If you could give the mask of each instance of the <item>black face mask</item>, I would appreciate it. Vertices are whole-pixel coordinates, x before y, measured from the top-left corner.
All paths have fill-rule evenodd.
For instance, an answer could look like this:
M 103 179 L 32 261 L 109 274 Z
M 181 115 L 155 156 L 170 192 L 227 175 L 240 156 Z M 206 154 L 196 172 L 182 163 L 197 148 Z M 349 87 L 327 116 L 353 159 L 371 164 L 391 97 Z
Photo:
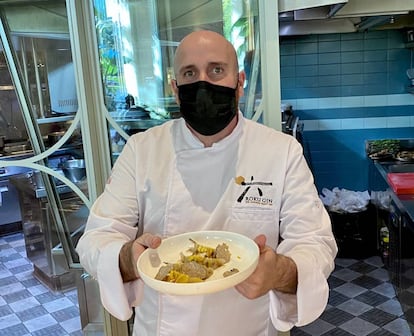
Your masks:
M 225 128 L 233 118 L 237 112 L 237 108 L 236 89 L 215 85 L 205 81 L 201 81 L 193 83 L 178 86 L 178 94 L 180 102 L 180 112 L 185 120 L 194 130 L 203 135 L 208 136 L 216 134 Z

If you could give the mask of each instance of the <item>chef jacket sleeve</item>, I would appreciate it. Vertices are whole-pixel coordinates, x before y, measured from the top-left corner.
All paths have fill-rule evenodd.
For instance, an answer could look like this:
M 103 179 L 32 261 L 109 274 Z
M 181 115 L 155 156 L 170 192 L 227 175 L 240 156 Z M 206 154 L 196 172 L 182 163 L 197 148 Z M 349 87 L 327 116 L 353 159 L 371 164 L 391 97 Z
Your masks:
M 276 328 L 281 331 L 286 331 L 295 326 L 301 326 L 311 323 L 321 315 L 327 304 L 329 293 L 329 288 L 327 280 L 334 267 L 334 261 L 337 251 L 337 246 L 333 235 L 329 216 L 320 199 L 314 184 L 313 177 L 302 154 L 302 147 L 292 140 L 287 163 L 280 214 L 280 235 L 281 241 L 277 248 L 277 252 L 293 259 L 296 264 L 298 273 L 298 283 L 296 295 L 289 294 L 273 291 L 270 294 L 271 305 L 270 310 L 272 321 Z
M 135 156 L 133 150 L 131 141 L 127 143 L 122 153 L 118 158 L 104 192 L 96 201 L 91 209 L 85 230 L 76 247 L 81 264 L 90 275 L 98 281 L 102 304 L 112 315 L 121 320 L 128 320 L 132 314 L 132 307 L 138 303 L 142 294 L 143 285 L 141 280 L 123 283 L 119 268 L 119 254 L 121 247 L 127 242 L 136 238 L 138 230 L 138 204 L 136 198 L 134 167 Z

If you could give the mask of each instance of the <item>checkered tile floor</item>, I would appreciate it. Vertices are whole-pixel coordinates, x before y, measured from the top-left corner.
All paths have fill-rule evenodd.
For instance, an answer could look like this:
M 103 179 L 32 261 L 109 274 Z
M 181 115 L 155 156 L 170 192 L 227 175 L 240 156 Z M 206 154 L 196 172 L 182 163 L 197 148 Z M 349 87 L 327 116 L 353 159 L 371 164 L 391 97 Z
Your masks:
M 388 271 L 384 268 L 380 257 L 376 256 L 364 260 L 346 259 L 336 259 L 336 267 L 329 280 L 331 290 L 327 308 L 320 318 L 311 324 L 301 328 L 294 328 L 291 332 L 292 336 L 373 336 L 411 336 L 412 333 L 404 317 L 400 303 L 396 298 L 394 288 L 389 281 Z
M 389 336 L 393 335 L 404 336 L 412 336 L 402 311 L 401 306 L 395 295 L 394 287 L 389 283 L 388 273 L 384 268 L 380 257 L 372 257 L 364 260 L 346 259 L 337 259 L 335 270 L 329 279 L 331 290 L 328 307 L 318 320 L 302 328 L 294 328 L 291 332 L 291 336 L 374 336 Z M 54 293 L 32 276 L 32 265 L 26 257 L 23 235 L 19 233 L 0 238 L 0 335 L 15 336 L 32 335 L 39 336 L 82 335 L 79 314 L 79 310 L 76 290 Z
M 47 336 L 82 335 L 77 295 L 76 289 L 63 292 L 54 292 L 32 276 L 33 266 L 26 257 L 26 253 L 23 236 L 20 232 L 9 236 L 0 237 L 0 335 L 11 336 L 24 336 L 28 335 Z

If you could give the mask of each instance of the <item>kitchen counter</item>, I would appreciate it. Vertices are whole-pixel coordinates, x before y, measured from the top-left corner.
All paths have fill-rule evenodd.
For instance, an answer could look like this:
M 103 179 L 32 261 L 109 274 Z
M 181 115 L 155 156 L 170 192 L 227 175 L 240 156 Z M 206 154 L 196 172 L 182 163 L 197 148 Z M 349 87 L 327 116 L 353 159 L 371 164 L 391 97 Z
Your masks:
M 24 175 L 22 176 L 14 176 L 10 178 L 11 183 L 12 183 L 20 190 L 34 196 L 36 198 L 42 198 L 47 196 L 45 188 L 39 188 L 33 183 L 32 183 L 31 179 Z M 56 189 L 59 194 L 64 194 L 73 192 L 71 188 L 66 185 L 62 184 L 56 186 Z
M 407 214 L 410 219 L 413 224 L 414 222 L 414 194 L 400 194 L 398 195 L 392 191 L 391 185 L 390 187 L 391 195 L 392 199 L 399 208 L 400 211 Z M 374 165 L 377 169 L 386 182 L 388 183 L 387 175 L 390 171 L 390 167 L 395 166 L 395 162 L 380 162 L 374 161 Z M 402 167 L 405 165 L 403 164 L 400 166 Z M 411 228 L 414 230 L 414 227 Z

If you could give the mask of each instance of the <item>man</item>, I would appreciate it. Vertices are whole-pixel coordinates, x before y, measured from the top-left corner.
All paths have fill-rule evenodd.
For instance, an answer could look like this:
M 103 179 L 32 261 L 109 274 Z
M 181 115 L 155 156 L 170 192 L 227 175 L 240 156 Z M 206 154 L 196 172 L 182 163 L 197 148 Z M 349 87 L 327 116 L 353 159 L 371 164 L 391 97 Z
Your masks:
M 238 99 L 243 93 L 244 73 L 239 71 L 234 47 L 218 33 L 198 30 L 183 39 L 176 51 L 174 66 L 175 76 L 172 86 L 183 117 L 131 137 L 117 161 L 104 192 L 92 207 L 86 229 L 77 246 L 82 265 L 99 283 L 102 303 L 109 312 L 121 320 L 129 319 L 135 306 L 134 335 L 240 335 L 244 336 L 277 335 L 277 330 L 285 330 L 312 322 L 324 311 L 330 291 L 326 280 L 333 269 L 337 250 L 328 215 L 319 198 L 310 172 L 303 157 L 301 147 L 294 138 L 243 118 L 237 107 Z M 243 234 L 255 240 L 260 250 L 259 264 L 252 275 L 234 288 L 203 296 L 172 296 L 159 293 L 144 285 L 136 269 L 136 261 L 145 248 L 157 248 L 162 238 L 197 230 L 225 230 Z M 259 183 L 247 191 L 240 178 Z

